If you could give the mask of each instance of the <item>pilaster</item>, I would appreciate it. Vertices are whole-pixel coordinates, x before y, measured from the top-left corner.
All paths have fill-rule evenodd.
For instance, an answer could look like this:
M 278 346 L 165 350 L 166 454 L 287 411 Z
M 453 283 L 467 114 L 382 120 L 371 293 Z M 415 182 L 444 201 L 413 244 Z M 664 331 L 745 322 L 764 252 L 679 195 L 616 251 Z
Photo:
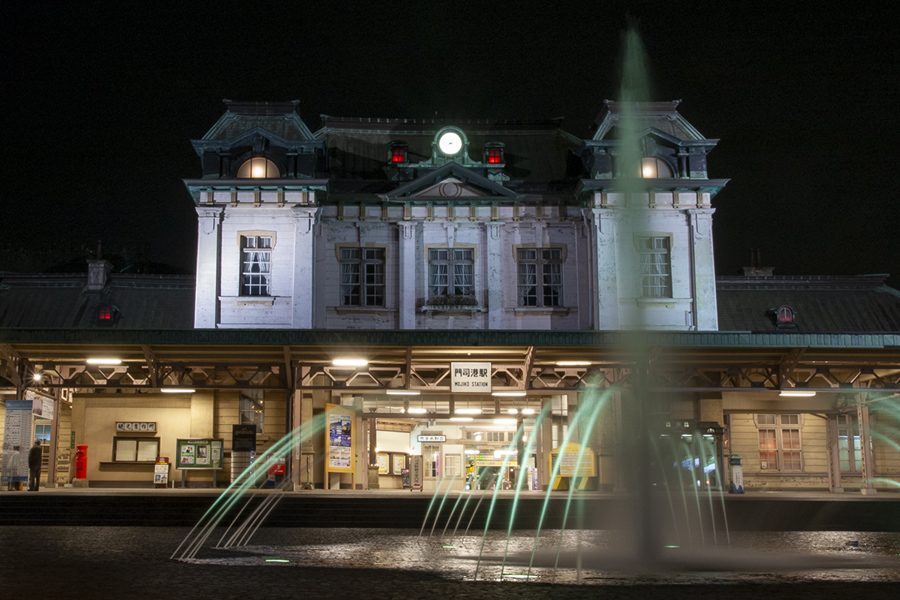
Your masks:
M 593 247 L 596 272 L 596 279 L 593 287 L 597 290 L 593 305 L 595 329 L 608 331 L 620 329 L 618 279 L 617 232 L 618 219 L 616 213 L 612 209 L 592 208 L 593 217 L 591 225 L 594 242 Z
M 292 328 L 297 329 L 311 329 L 313 325 L 313 319 L 315 276 L 314 229 L 317 208 L 310 206 L 295 206 L 291 208 L 294 224 L 294 246 L 292 300 Z
M 218 321 L 218 306 L 219 280 L 221 253 L 221 225 L 225 207 L 209 206 L 197 206 L 196 210 L 198 215 L 198 233 L 194 328 L 216 328 Z
M 715 209 L 687 209 L 686 212 L 689 222 L 692 262 L 690 266 L 692 277 L 692 292 L 694 316 L 694 325 L 697 331 L 718 331 L 716 289 L 713 242 L 712 237 L 712 216 Z
M 487 243 L 487 289 L 488 329 L 504 329 L 503 308 L 503 282 L 504 278 L 502 246 L 503 221 L 490 221 L 485 223 Z
M 399 329 L 415 329 L 416 323 L 415 313 L 416 271 L 416 221 L 400 221 L 398 225 L 399 229 L 399 286 L 398 295 Z

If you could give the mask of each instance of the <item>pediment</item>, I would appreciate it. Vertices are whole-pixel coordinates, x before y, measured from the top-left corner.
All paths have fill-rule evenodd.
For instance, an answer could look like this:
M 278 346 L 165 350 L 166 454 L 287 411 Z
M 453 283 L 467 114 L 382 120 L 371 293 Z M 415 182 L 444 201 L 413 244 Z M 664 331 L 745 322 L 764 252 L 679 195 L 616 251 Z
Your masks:
M 505 198 L 513 200 L 519 195 L 500 184 L 480 175 L 469 169 L 455 163 L 450 163 L 427 173 L 405 184 L 386 194 L 390 200 L 435 198 L 440 199 L 463 198 Z

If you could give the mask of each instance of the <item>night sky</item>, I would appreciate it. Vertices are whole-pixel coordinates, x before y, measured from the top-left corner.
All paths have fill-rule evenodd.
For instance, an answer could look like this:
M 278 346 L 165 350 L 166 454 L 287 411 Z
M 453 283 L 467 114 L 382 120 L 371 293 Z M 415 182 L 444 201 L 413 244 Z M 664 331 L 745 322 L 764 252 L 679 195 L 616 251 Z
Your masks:
M 707 137 L 722 140 L 709 158 L 710 177 L 732 180 L 714 200 L 717 273 L 734 274 L 749 263 L 750 248 L 760 249 L 763 263 L 783 275 L 893 273 L 892 284 L 900 287 L 900 236 L 898 222 L 898 33 L 882 3 L 843 3 L 841 10 L 824 10 L 830 3 L 800 3 L 811 9 L 781 8 L 795 3 L 692 2 L 590 2 L 542 4 L 495 2 L 368 3 L 363 11 L 352 8 L 358 3 L 208 3 L 209 9 L 168 8 L 168 3 L 6 2 L 0 11 L 3 147 L 1 270 L 34 270 L 82 256 L 102 239 L 105 254 L 194 272 L 197 215 L 181 180 L 200 176 L 200 167 L 189 140 L 200 138 L 224 112 L 223 100 L 299 100 L 300 114 L 313 131 L 319 127 L 319 115 L 424 118 L 564 118 L 563 129 L 585 138 L 605 99 L 618 98 L 623 32 L 629 19 L 635 22 L 646 47 L 655 99 L 682 99 L 679 111 Z

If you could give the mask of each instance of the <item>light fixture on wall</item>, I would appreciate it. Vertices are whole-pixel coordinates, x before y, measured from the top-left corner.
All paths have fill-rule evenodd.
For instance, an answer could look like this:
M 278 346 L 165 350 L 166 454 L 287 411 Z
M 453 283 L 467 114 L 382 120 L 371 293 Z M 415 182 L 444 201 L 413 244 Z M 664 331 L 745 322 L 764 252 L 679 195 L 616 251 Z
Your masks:
M 557 361 L 555 365 L 564 367 L 568 366 L 588 366 L 592 364 L 590 361 Z
M 417 396 L 421 394 L 421 392 L 417 390 L 397 389 L 388 389 L 386 392 L 387 395 L 404 396 Z

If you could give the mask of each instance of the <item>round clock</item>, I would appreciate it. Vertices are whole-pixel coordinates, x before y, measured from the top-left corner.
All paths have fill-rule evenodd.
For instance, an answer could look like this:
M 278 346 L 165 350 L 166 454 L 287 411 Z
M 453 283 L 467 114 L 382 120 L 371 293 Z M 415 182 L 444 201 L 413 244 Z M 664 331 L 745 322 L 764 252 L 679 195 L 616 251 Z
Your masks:
M 451 131 L 447 131 L 441 135 L 438 141 L 439 150 L 446 155 L 456 155 L 462 148 L 462 139 L 458 133 Z

